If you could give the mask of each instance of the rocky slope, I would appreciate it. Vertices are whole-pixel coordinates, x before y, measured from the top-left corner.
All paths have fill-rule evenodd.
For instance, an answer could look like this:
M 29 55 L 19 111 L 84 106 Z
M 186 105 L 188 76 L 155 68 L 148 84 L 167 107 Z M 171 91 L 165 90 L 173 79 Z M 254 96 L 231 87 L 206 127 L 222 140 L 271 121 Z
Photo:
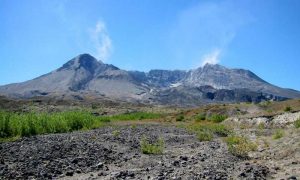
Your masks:
M 134 128 L 129 126 L 117 128 L 108 127 L 86 132 L 77 132 L 66 134 L 59 134 L 39 136 L 29 138 L 25 138 L 16 142 L 4 143 L 0 143 L 0 177 L 7 179 L 56 179 L 60 178 L 65 179 L 232 179 L 265 179 L 269 176 L 269 171 L 268 167 L 255 163 L 250 163 L 234 156 L 229 153 L 226 146 L 221 140 L 217 140 L 209 142 L 199 142 L 195 136 L 182 129 L 177 128 L 173 126 L 149 125 L 141 125 Z M 158 135 L 165 140 L 165 149 L 163 155 L 150 155 L 142 154 L 140 148 L 140 139 L 144 136 L 148 137 L 151 142 L 158 138 Z M 116 130 L 120 133 L 117 135 L 113 135 Z
M 26 98 L 38 96 L 54 96 L 58 97 L 76 93 L 81 97 L 91 96 L 96 97 L 105 96 L 114 99 L 151 104 L 178 105 L 186 106 L 187 105 L 196 105 L 214 102 L 239 102 L 243 101 L 250 102 L 259 102 L 263 100 L 283 100 L 289 98 L 300 98 L 300 92 L 294 90 L 277 87 L 266 82 L 250 71 L 239 69 L 229 69 L 219 65 L 214 65 L 208 64 L 197 69 L 186 71 L 174 70 L 176 71 L 160 70 L 152 70 L 146 73 L 137 71 L 126 71 L 109 64 L 105 64 L 91 56 L 87 54 L 82 54 L 70 60 L 60 68 L 56 70 L 32 80 L 21 83 L 6 85 L 0 87 L 0 95 L 13 97 Z

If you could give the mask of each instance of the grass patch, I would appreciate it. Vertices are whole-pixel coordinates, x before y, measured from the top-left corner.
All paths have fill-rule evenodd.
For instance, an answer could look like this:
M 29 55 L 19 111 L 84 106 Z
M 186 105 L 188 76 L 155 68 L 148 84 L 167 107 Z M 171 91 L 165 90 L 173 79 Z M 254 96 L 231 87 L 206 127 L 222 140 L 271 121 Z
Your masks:
M 198 122 L 206 120 L 206 114 L 202 113 L 195 116 L 195 121 Z
M 267 128 L 266 127 L 265 123 L 261 122 L 260 124 L 259 122 L 258 128 L 259 130 L 263 130 Z
M 264 129 L 265 131 L 266 127 L 265 123 L 261 122 L 262 123 L 259 123 L 257 127 L 256 134 L 258 136 L 262 136 L 264 133 Z
M 15 136 L 17 137 L 4 138 L 0 138 L 0 143 L 7 142 L 9 142 L 16 141 L 22 137 L 18 136 Z
M 218 123 L 222 122 L 229 117 L 227 115 L 213 114 L 207 118 L 209 119 L 208 120 L 213 122 Z
M 10 112 L 0 111 L 0 138 L 4 138 L 8 139 L 14 137 L 33 136 L 31 135 L 54 133 L 62 133 L 80 130 L 87 130 L 101 127 L 102 126 L 111 121 L 132 120 L 154 119 L 159 117 L 162 115 L 153 113 L 139 112 L 131 113 L 109 116 L 95 116 L 90 113 L 91 112 L 85 111 L 55 112 L 56 113 L 37 113 L 33 112 L 29 113 L 16 113 Z
M 136 129 L 138 127 L 136 126 L 138 125 L 134 124 L 129 127 L 132 129 Z
M 201 141 L 211 141 L 213 139 L 213 135 L 212 132 L 208 131 L 198 131 L 196 135 L 198 140 Z
M 292 109 L 290 106 L 286 106 L 284 110 L 285 112 L 289 112 L 293 110 Z
M 223 137 L 225 137 L 231 134 L 232 132 L 229 128 L 222 124 L 206 123 L 207 124 L 192 125 L 188 128 L 191 130 L 195 132 L 203 132 L 207 131 L 220 136 Z
M 160 114 L 155 113 L 141 112 L 134 112 L 132 113 L 127 113 L 118 115 L 110 116 L 106 116 L 111 120 L 118 120 L 122 121 L 122 120 L 126 121 L 131 120 L 136 120 L 153 119 L 157 119 L 163 116 Z
M 229 152 L 236 156 L 241 157 L 247 157 L 249 152 L 257 150 L 257 144 L 252 142 L 248 139 L 246 137 L 238 136 L 230 136 L 226 138 L 225 139 L 226 144 L 227 142 Z
M 120 131 L 118 130 L 114 130 L 113 132 L 112 130 L 112 134 L 114 137 L 118 137 L 120 135 Z
M 271 101 L 263 101 L 258 104 L 262 107 L 269 107 L 267 106 L 271 105 Z
M 184 121 L 185 118 L 183 114 L 181 114 L 176 117 L 176 121 Z
M 284 135 L 284 131 L 280 129 L 277 129 L 274 134 L 273 137 L 273 139 L 279 139 L 283 137 Z
M 150 143 L 146 137 L 144 136 L 143 136 L 140 142 L 140 144 L 141 150 L 143 154 L 162 154 L 164 149 L 164 140 L 161 138 L 160 138 L 154 143 Z
M 300 128 L 300 118 L 298 119 L 294 122 L 294 126 L 297 128 Z
M 231 134 L 232 134 L 232 132 L 228 127 L 223 124 L 214 123 L 210 122 L 203 122 L 205 123 L 197 124 L 193 124 L 186 126 L 186 129 L 191 132 L 196 134 L 197 138 L 201 141 L 210 141 L 214 138 L 213 137 L 214 134 L 222 137 L 226 137 Z

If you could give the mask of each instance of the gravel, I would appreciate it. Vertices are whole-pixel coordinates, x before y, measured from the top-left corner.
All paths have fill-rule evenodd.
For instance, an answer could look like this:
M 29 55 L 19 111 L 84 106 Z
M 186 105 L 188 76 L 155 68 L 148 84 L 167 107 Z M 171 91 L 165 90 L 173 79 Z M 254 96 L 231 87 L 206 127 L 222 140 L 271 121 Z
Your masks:
M 199 142 L 195 136 L 187 132 L 183 129 L 172 126 L 154 125 L 139 125 L 135 127 L 127 126 L 117 127 L 106 127 L 90 131 L 61 134 L 41 135 L 28 138 L 23 138 L 15 142 L 0 143 L 0 179 L 158 179 L 235 179 L 267 179 L 269 172 L 268 167 L 255 163 L 250 163 L 242 159 L 237 158 L 229 153 L 225 144 L 218 138 L 210 142 Z M 152 143 L 160 137 L 164 139 L 165 143 L 164 153 L 161 155 L 146 155 L 141 153 L 140 148 L 140 139 L 145 135 Z M 113 131 L 120 131 L 119 135 L 114 135 Z

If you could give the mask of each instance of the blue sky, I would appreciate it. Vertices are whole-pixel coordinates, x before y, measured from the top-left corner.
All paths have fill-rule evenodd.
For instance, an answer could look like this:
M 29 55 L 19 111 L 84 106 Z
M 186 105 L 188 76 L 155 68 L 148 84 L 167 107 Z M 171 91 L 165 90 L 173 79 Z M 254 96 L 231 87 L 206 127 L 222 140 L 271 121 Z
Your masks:
M 50 0 L 0 0 L 0 64 L 0 85 L 28 80 L 58 68 L 67 61 L 81 53 L 89 53 L 105 62 L 127 70 L 174 69 L 191 69 L 196 68 L 207 62 L 220 64 L 228 67 L 249 69 L 267 81 L 279 86 L 300 90 L 300 17 L 300 0 L 244 0 L 240 1 L 226 0 L 176 0 L 172 1 L 150 0 Z

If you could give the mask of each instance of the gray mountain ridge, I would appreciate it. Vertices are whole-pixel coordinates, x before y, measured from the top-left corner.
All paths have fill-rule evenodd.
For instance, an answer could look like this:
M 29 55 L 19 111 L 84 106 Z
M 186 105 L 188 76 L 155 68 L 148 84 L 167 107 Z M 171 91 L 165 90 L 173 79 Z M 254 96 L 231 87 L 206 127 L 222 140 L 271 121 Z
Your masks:
M 29 98 L 37 96 L 49 96 L 60 97 L 72 94 L 80 97 L 84 99 L 85 96 L 102 97 L 104 96 L 112 99 L 153 104 L 191 106 L 209 103 L 230 102 L 258 102 L 266 100 L 283 100 L 291 98 L 300 98 L 300 92 L 295 90 L 281 88 L 273 85 L 265 81 L 249 70 L 237 69 L 229 69 L 220 65 L 207 64 L 203 67 L 187 71 L 177 70 L 150 70 L 149 72 L 131 71 L 123 70 L 109 64 L 105 64 L 88 54 L 81 54 L 66 63 L 58 69 L 34 79 L 24 82 L 0 86 L 0 95 L 16 98 Z

